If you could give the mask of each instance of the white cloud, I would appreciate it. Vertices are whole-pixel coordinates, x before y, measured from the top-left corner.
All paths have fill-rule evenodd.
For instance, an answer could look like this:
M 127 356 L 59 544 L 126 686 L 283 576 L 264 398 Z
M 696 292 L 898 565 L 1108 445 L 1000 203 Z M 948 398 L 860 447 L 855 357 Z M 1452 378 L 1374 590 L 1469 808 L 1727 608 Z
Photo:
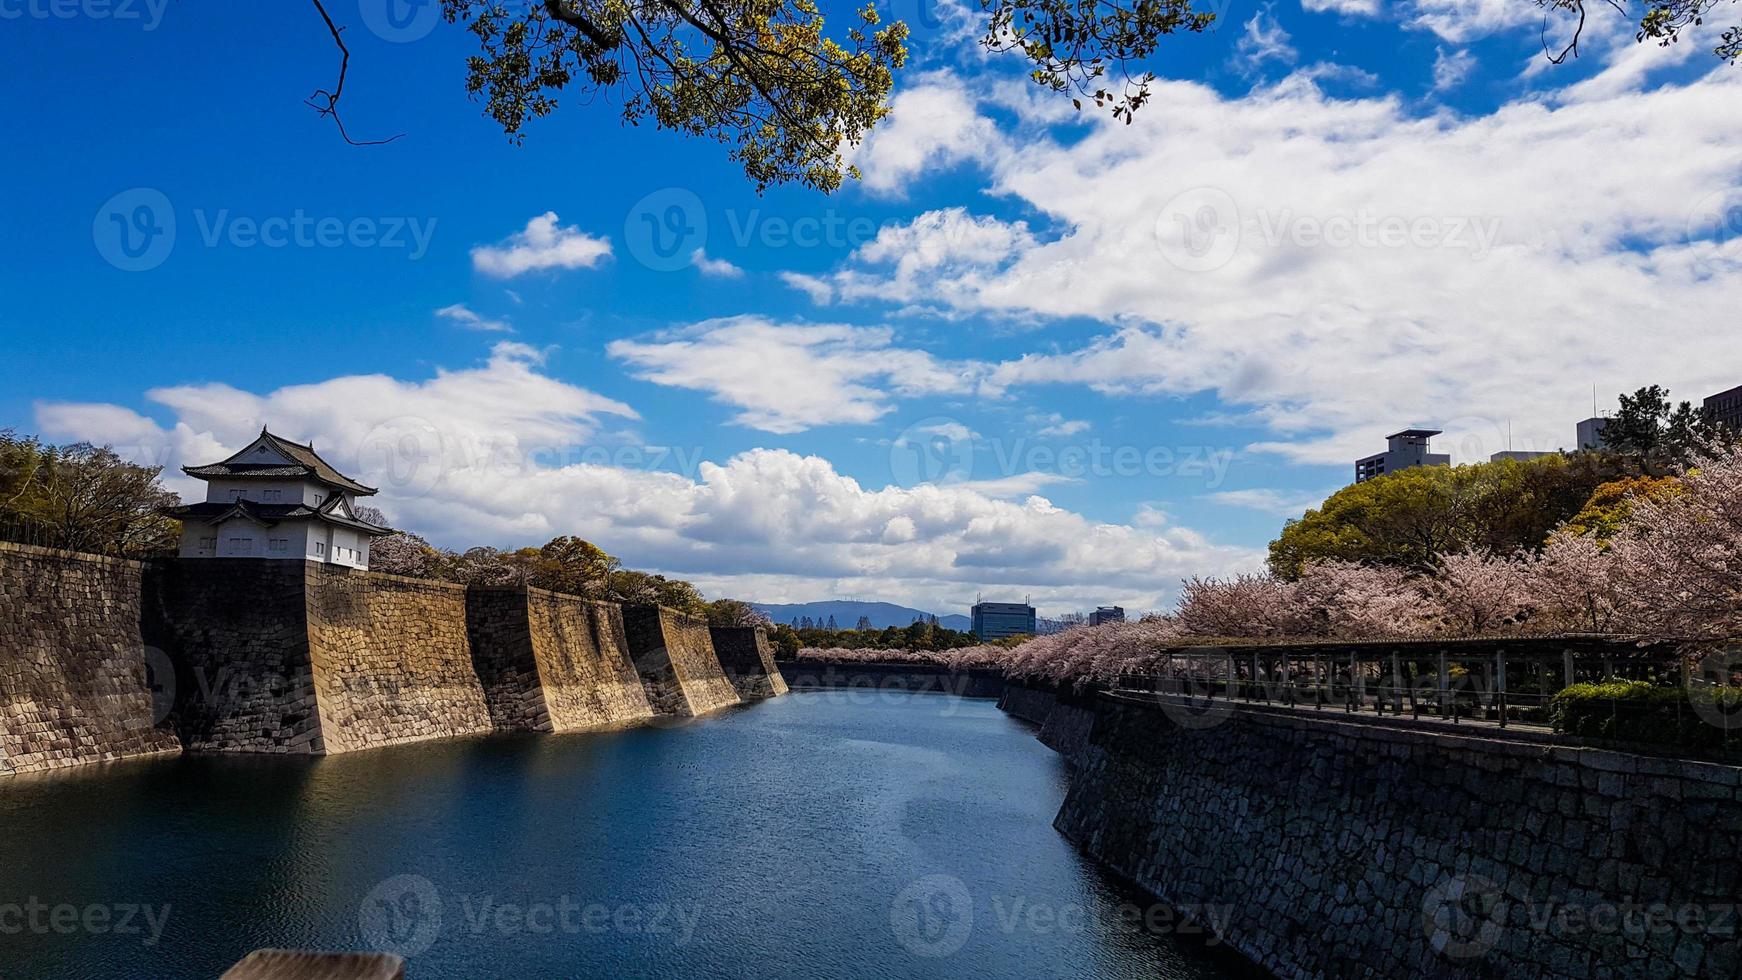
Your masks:
M 1302 9 L 1308 12 L 1333 12 L 1346 15 L 1374 16 L 1378 14 L 1380 9 L 1379 0 L 1302 0 Z
M 1279 517 L 1297 517 L 1322 503 L 1327 494 L 1277 490 L 1268 488 L 1245 489 L 1213 492 L 1204 498 L 1222 505 L 1254 510 Z
M 1267 8 L 1256 11 L 1251 19 L 1244 24 L 1244 32 L 1236 44 L 1235 60 L 1244 72 L 1255 73 L 1267 62 L 1273 61 L 1283 64 L 1292 64 L 1298 59 L 1298 52 L 1291 42 L 1291 37 Z
M 977 365 L 944 363 L 923 351 L 893 346 L 894 332 L 886 328 L 830 324 L 781 324 L 755 315 L 709 320 L 685 329 L 642 340 L 617 340 L 608 345 L 608 354 L 629 364 L 638 377 L 658 384 L 708 392 L 718 401 L 740 408 L 734 422 L 775 433 L 793 433 L 819 425 L 872 422 L 892 410 L 891 396 L 973 392 L 984 369 Z
M 1030 423 L 1039 425 L 1035 435 L 1042 437 L 1068 437 L 1088 431 L 1092 424 L 1085 420 L 1071 420 L 1058 413 L 1029 416 Z
M 727 260 L 707 257 L 704 249 L 698 248 L 692 253 L 691 264 L 695 267 L 705 276 L 719 278 L 741 278 L 744 274 L 744 270 Z
M 529 220 L 525 228 L 494 246 L 476 246 L 471 251 L 474 269 L 487 276 L 505 279 L 541 270 L 592 268 L 612 254 L 608 239 L 592 236 L 572 226 L 561 227 L 556 212 L 547 212 Z
M 1467 50 L 1460 49 L 1449 51 L 1445 48 L 1436 46 L 1436 57 L 1433 66 L 1434 91 L 1445 91 L 1460 85 L 1467 77 L 1475 66 L 1474 56 Z
M 1516 30 L 1532 24 L 1540 24 L 1545 10 L 1535 4 L 1519 2 L 1515 0 L 1413 0 L 1401 8 L 1402 18 L 1407 26 L 1432 32 L 1444 41 L 1461 44 L 1504 30 Z
M 957 314 L 1056 320 L 1085 316 L 1109 325 L 1101 336 L 1000 364 L 988 378 L 993 387 L 1071 383 L 1114 394 L 1219 396 L 1224 408 L 1268 425 L 1275 435 L 1252 446 L 1303 462 L 1342 463 L 1374 450 L 1385 432 L 1411 422 L 1446 428 L 1442 444 L 1463 460 L 1504 448 L 1509 422 L 1517 449 L 1568 446 L 1594 383 L 1610 393 L 1657 381 L 1691 397 L 1734 385 L 1733 364 L 1742 363 L 1742 333 L 1724 330 L 1742 296 L 1742 241 L 1689 237 L 1736 186 L 1742 150 L 1742 76 L 1723 66 L 1693 83 L 1642 92 L 1625 87 L 1634 63 L 1623 58 L 1583 90 L 1622 89 L 1609 97 L 1516 102 L 1485 116 L 1413 115 L 1397 97 L 1334 99 L 1310 86 L 1269 87 L 1235 99 L 1189 82 L 1160 82 L 1142 126 L 1100 124 L 1066 148 L 1045 138 L 1030 139 L 1000 162 L 987 189 L 1043 216 L 1048 235 L 1006 234 L 996 248 L 946 250 L 947 262 L 863 250 L 829 277 L 842 298 L 936 305 Z M 923 241 L 936 234 L 942 212 L 931 212 L 878 240 Z M 1016 227 L 956 211 L 947 224 L 991 230 Z
M 907 182 L 927 171 L 936 171 L 965 160 L 985 162 L 1000 152 L 1005 142 L 993 122 L 979 113 L 974 95 L 953 75 L 939 72 L 919 76 L 915 83 L 899 91 L 891 103 L 891 112 L 852 154 L 851 162 L 861 168 L 861 187 L 876 196 L 903 197 Z
M 153 390 L 147 397 L 173 417 L 166 425 L 114 404 L 43 404 L 37 422 L 50 437 L 117 442 L 140 458 L 172 467 L 209 462 L 244 446 L 265 421 L 286 437 L 307 440 L 339 467 L 382 489 L 377 502 L 397 525 L 448 546 L 537 544 L 557 534 L 582 534 L 634 566 L 689 577 L 711 593 L 770 601 L 860 594 L 947 611 L 965 607 L 975 593 L 1034 596 L 1041 604 L 1068 610 L 1116 600 L 1136 609 L 1159 606 L 1183 576 L 1256 567 L 1262 557 L 1255 551 L 1218 545 L 1189 529 L 1098 523 L 1031 494 L 1012 501 L 1018 482 L 873 488 L 840 473 L 825 459 L 760 448 L 717 462 L 691 459 L 681 473 L 593 460 L 592 449 L 615 447 L 600 430 L 601 416 L 633 416 L 625 406 L 544 374 L 520 345 L 499 345 L 486 365 L 412 382 L 383 376 L 349 376 L 257 394 L 222 385 L 186 385 Z
M 450 320 L 468 329 L 489 332 L 513 332 L 513 328 L 506 319 L 487 318 L 473 311 L 463 304 L 456 303 L 434 310 L 436 316 Z
M 864 300 L 908 302 L 921 298 L 927 291 L 926 284 L 943 276 L 960 280 L 981 279 L 1036 242 L 1024 221 L 1007 222 L 991 217 L 970 215 L 961 207 L 925 212 L 905 224 L 887 225 L 852 254 L 852 264 L 861 268 L 847 268 L 826 276 L 786 273 L 782 278 L 820 303 L 835 299 L 845 302 Z

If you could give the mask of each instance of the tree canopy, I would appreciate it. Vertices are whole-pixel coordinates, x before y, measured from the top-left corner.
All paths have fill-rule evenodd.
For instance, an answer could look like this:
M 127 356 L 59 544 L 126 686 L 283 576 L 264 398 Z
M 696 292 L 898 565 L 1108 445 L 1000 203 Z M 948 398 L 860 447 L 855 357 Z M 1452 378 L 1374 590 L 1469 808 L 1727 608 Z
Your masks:
M 1412 467 L 1345 487 L 1299 519 L 1290 520 L 1269 549 L 1269 566 L 1275 575 L 1293 579 L 1308 563 L 1334 561 L 1380 564 L 1423 570 L 1435 567 L 1442 556 L 1473 549 L 1496 555 L 1541 548 L 1553 530 L 1582 509 L 1596 488 L 1615 475 L 1615 466 L 1626 464 L 1591 452 L 1455 466 Z
M 157 508 L 176 505 L 180 500 L 160 484 L 161 467 L 136 465 L 123 460 L 109 447 L 80 443 L 58 446 L 0 429 L 0 539 L 53 548 L 135 558 L 174 551 L 179 535 L 178 523 L 159 514 Z

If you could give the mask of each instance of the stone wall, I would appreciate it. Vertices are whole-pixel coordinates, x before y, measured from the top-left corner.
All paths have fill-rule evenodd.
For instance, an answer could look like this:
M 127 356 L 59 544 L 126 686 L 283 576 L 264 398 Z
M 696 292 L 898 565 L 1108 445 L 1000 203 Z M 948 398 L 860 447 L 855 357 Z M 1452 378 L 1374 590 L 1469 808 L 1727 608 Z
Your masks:
M 1016 717 L 1034 724 L 1043 725 L 1057 702 L 1057 694 L 1050 688 L 1033 686 L 1023 683 L 1012 682 L 1007 684 L 998 704 L 999 709 Z
M 139 628 L 141 567 L 139 563 L 0 543 L 0 774 L 30 772 L 179 750 L 172 732 L 155 730 L 156 715 Z
M 1742 845 L 1742 769 L 1637 756 L 1597 749 L 1558 747 L 1241 710 L 1210 715 L 1111 694 L 1097 700 L 1094 730 L 1079 753 L 1057 828 L 1104 865 L 1178 907 L 1226 916 L 1225 940 L 1281 977 L 1732 977 L 1738 975 L 1738 850 Z
M 473 666 L 467 631 L 465 586 L 361 571 L 323 563 L 295 563 L 304 567 L 309 649 L 326 752 L 330 753 L 488 731 L 493 727 L 482 687 Z
M 155 648 L 174 666 L 173 707 L 170 723 L 189 750 L 302 753 L 319 754 L 327 751 L 317 705 L 308 638 L 308 615 L 304 563 L 250 559 L 170 560 L 149 562 L 144 572 L 141 626 L 146 643 Z
M 538 589 L 473 586 L 467 592 L 467 618 L 476 670 L 484 687 L 494 724 L 502 730 L 573 731 L 618 727 L 653 718 L 653 711 L 630 656 L 620 607 Z
M 808 659 L 778 662 L 777 666 L 792 690 L 844 688 L 945 693 L 967 698 L 998 699 L 1004 691 L 1004 680 L 1001 672 L 991 669 L 954 670 L 938 664 L 852 661 L 822 661 Z
M 741 702 L 737 692 L 725 675 L 713 647 L 706 622 L 661 606 L 627 606 L 623 608 L 624 625 L 631 656 L 656 716 L 698 716 Z
M 726 674 L 742 700 L 746 701 L 788 694 L 788 687 L 779 669 L 774 663 L 773 652 L 765 631 L 758 627 L 709 627 L 712 645 Z
M 1087 699 L 1060 697 L 1046 716 L 1038 735 L 1040 741 L 1060 754 L 1068 763 L 1088 743 L 1093 729 L 1095 714 Z

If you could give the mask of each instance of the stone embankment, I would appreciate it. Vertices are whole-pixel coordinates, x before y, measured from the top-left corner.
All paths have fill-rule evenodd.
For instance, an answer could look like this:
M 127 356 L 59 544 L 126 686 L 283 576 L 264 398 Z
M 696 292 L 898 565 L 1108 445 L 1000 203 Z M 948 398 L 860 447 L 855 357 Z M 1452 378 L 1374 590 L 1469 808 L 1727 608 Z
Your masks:
M 159 714 L 138 633 L 141 566 L 134 562 L 0 543 L 0 700 L 0 774 L 20 773 L 179 751 L 173 734 L 154 729 Z
M 533 589 L 472 587 L 358 571 L 316 563 L 251 559 L 165 560 L 144 564 L 0 543 L 0 775 L 179 750 L 324 754 L 490 731 L 580 731 L 644 723 L 660 714 L 687 717 L 786 692 L 759 630 L 731 631 L 725 667 L 705 623 L 664 608 L 636 608 L 628 621 L 621 607 Z
M 1172 905 L 1225 924 L 1222 939 L 1280 977 L 1734 977 L 1742 974 L 1738 916 L 1742 877 L 1734 857 L 1742 843 L 1742 768 L 1508 739 L 1496 731 L 1467 735 L 1338 721 L 1333 715 L 1250 710 L 1221 703 L 1212 711 L 1164 696 L 1105 694 L 1092 698 L 1087 737 L 1057 739 L 1073 752 L 1071 785 L 1055 826 L 1094 859 Z M 1004 699 L 1014 713 L 1037 714 L 1047 692 L 1016 692 Z M 1046 727 L 1076 728 L 1077 723 L 1048 717 Z
M 765 630 L 754 627 L 709 627 L 712 645 L 725 672 L 741 699 L 747 701 L 788 694 L 788 686 L 774 661 L 772 649 Z
M 984 669 L 955 670 L 939 664 L 893 662 L 825 661 L 803 659 L 778 662 L 778 668 L 793 690 L 857 689 L 872 690 L 895 690 L 952 694 L 961 697 L 984 699 L 998 699 L 1005 689 L 1002 672 Z

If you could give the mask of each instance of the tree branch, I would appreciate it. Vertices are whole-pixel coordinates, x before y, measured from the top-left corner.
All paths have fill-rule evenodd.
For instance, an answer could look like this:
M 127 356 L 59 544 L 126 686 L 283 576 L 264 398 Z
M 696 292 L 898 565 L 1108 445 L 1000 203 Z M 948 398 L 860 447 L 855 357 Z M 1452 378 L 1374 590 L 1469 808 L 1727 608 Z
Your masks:
M 348 70 L 350 53 L 342 38 L 342 28 L 337 26 L 325 8 L 323 0 L 312 0 L 341 53 L 341 64 L 336 85 L 332 91 L 318 89 L 305 103 L 316 110 L 319 115 L 332 117 L 342 138 L 349 144 L 355 146 L 380 145 L 392 142 L 403 137 L 403 133 L 379 140 L 357 140 L 350 137 L 338 112 L 338 103 L 341 98 Z M 317 100 L 325 99 L 324 105 Z

